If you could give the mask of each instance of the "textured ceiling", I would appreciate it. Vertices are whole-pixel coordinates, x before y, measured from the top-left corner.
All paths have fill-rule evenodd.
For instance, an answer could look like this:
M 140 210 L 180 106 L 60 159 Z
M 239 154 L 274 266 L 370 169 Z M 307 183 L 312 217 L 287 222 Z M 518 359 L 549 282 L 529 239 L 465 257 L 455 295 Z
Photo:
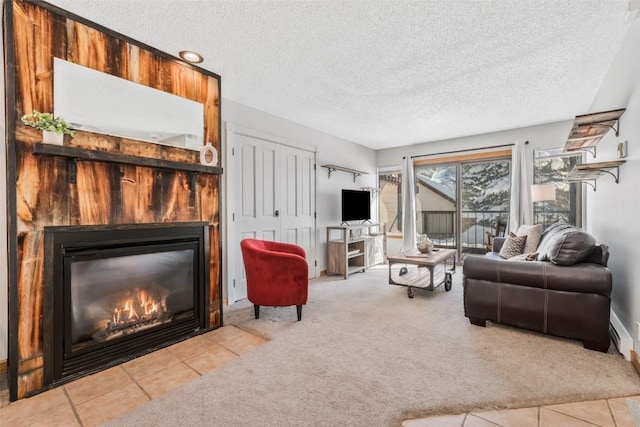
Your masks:
M 173 55 L 184 49 L 196 50 L 205 57 L 202 67 L 222 75 L 222 97 L 375 149 L 452 138 L 568 119 L 587 112 L 631 24 L 626 22 L 627 0 L 560 0 L 301 1 L 105 0 L 54 0 L 49 2 Z

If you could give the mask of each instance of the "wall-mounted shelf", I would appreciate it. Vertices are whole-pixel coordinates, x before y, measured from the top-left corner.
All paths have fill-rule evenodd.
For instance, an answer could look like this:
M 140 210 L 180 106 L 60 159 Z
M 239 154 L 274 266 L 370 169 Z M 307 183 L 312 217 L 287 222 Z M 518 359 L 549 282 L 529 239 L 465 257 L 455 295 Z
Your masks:
M 349 173 L 353 174 L 353 179 L 355 183 L 357 177 L 369 173 L 365 172 L 340 166 L 327 164 L 328 165 L 321 165 L 321 167 L 329 169 L 328 170 L 328 178 L 330 179 L 333 172 L 338 171 L 346 172 Z
M 594 191 L 596 190 L 596 180 L 600 177 L 607 174 L 613 176 L 615 183 L 619 183 L 619 166 L 625 163 L 625 160 L 614 160 L 614 161 L 580 164 L 575 166 L 568 174 L 566 180 L 568 182 L 583 182 L 589 185 L 591 185 Z
M 564 152 L 579 151 L 587 151 L 591 153 L 595 159 L 596 156 L 596 146 L 607 133 L 610 129 L 614 130 L 616 136 L 619 136 L 619 120 L 626 109 L 619 109 L 610 111 L 589 114 L 577 116 L 575 118 L 573 126 L 564 147 Z
M 66 157 L 76 160 L 81 160 L 142 166 L 161 169 L 176 170 L 201 173 L 216 174 L 223 174 L 223 168 L 174 161 L 161 159 L 150 158 L 125 154 L 100 151 L 81 148 L 40 143 L 33 144 L 33 153 L 39 155 Z
M 379 188 L 373 187 L 360 187 L 360 189 L 364 191 L 368 191 L 374 193 L 379 192 L 380 190 Z

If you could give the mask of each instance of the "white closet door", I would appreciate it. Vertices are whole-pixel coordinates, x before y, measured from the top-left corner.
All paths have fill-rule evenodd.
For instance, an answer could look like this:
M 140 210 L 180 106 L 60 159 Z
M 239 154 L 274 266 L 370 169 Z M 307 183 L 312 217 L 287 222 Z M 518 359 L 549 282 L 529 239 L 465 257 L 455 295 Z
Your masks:
M 240 133 L 234 133 L 231 139 L 232 157 L 232 180 L 229 185 L 229 199 L 232 210 L 228 241 L 228 261 L 229 283 L 228 302 L 230 303 L 246 298 L 246 280 L 240 247 L 240 241 L 245 238 L 290 242 L 301 246 L 306 250 L 310 278 L 315 277 L 316 247 L 315 192 L 316 187 L 315 172 L 315 153 Z
M 233 264 L 235 285 L 233 289 L 233 295 L 229 294 L 229 302 L 234 302 L 246 298 L 246 281 L 240 246 L 240 241 L 245 238 L 280 241 L 280 230 L 279 205 L 281 184 L 278 171 L 280 151 L 280 145 L 242 135 L 235 135 L 235 139 L 233 170 L 233 181 L 235 205 L 233 211 L 235 235 L 230 237 L 231 250 L 236 254 L 232 257 L 239 261 Z
M 307 260 L 309 264 L 309 278 L 315 277 L 316 244 L 315 237 L 315 172 L 314 168 L 315 158 L 314 153 L 285 146 L 282 146 L 281 153 L 282 165 L 280 169 L 282 186 L 281 199 L 281 240 L 287 242 L 296 244 L 304 248 L 307 254 Z

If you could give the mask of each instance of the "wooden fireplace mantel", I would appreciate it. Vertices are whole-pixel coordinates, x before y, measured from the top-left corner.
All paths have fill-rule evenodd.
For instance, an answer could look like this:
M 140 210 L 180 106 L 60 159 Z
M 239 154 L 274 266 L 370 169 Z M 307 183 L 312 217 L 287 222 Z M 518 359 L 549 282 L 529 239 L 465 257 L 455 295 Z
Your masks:
M 33 153 L 37 155 L 66 157 L 75 160 L 95 161 L 99 162 L 117 164 L 123 164 L 148 167 L 160 169 L 185 171 L 192 172 L 214 174 L 223 174 L 223 168 L 174 161 L 161 159 L 150 158 L 119 153 L 109 152 L 73 147 L 39 143 L 33 144 Z

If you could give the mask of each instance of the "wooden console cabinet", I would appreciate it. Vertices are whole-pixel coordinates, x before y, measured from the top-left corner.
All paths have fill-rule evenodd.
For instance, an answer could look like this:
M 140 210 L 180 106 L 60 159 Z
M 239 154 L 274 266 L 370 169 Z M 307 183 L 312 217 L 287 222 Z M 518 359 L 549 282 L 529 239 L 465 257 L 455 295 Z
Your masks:
M 374 223 L 344 226 L 333 226 L 327 227 L 327 275 L 343 275 L 345 279 L 352 273 L 363 272 L 370 267 L 384 262 L 386 254 L 386 224 Z

